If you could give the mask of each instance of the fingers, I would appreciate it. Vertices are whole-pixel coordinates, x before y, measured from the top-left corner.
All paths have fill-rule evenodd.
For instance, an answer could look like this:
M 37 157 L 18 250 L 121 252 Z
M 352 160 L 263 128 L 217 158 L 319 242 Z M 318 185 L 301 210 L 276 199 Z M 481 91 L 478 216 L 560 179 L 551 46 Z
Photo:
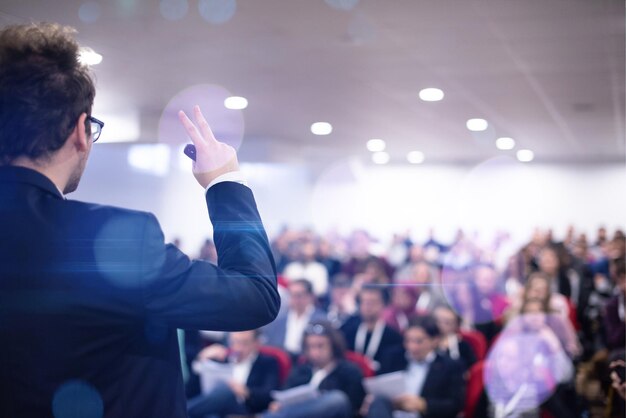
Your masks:
M 179 118 L 191 140 L 197 148 L 204 148 L 206 144 L 197 128 L 193 123 L 181 109 L 178 114 Z
M 213 143 L 217 142 L 208 123 L 204 117 L 198 105 L 195 105 L 193 111 L 194 109 L 194 118 L 202 136 L 208 143 Z

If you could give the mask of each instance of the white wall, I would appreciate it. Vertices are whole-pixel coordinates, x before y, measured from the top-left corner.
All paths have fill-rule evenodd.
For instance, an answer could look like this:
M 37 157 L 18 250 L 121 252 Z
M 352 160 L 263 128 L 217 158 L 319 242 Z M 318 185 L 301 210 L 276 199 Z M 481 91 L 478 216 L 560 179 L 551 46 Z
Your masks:
M 415 237 L 424 237 L 429 227 L 434 227 L 439 239 L 449 240 L 458 226 L 488 236 L 498 229 L 507 229 L 518 240 L 526 239 L 535 227 L 552 227 L 559 237 L 570 223 L 591 234 L 599 225 L 626 228 L 626 167 L 622 165 L 562 165 L 522 164 L 506 157 L 499 157 L 474 166 L 436 165 L 381 167 L 361 164 L 355 160 L 341 160 L 315 172 L 299 166 L 256 164 L 242 164 L 270 235 L 283 225 L 311 226 L 320 231 L 336 228 L 342 231 L 362 227 L 382 237 L 411 229 Z M 147 155 L 145 148 L 137 151 L 148 162 L 144 170 L 160 166 L 161 176 L 132 169 L 128 163 L 128 145 L 111 145 L 95 147 L 80 189 L 71 198 L 147 210 L 156 213 L 169 240 L 180 236 L 183 240 L 183 249 L 194 256 L 203 239 L 210 236 L 211 231 L 201 189 L 192 177 L 187 161 L 180 158 L 178 149 L 172 150 L 170 155 Z

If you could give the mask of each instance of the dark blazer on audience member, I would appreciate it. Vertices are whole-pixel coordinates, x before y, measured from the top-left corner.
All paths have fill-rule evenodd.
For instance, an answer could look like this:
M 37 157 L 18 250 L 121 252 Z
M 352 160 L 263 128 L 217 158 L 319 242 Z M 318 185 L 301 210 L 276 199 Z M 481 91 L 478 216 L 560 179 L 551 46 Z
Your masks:
M 606 304 L 604 314 L 604 318 L 606 345 L 609 350 L 623 349 L 625 345 L 626 328 L 624 322 L 620 318 L 619 314 L 620 296 L 615 294 Z
M 375 372 L 378 374 L 383 374 L 391 371 L 393 362 L 393 356 L 397 354 L 398 350 L 402 350 L 403 339 L 400 334 L 386 324 L 384 330 L 379 347 L 374 359 L 380 364 L 380 368 Z M 340 329 L 344 336 L 349 350 L 354 351 L 355 347 L 356 334 L 361 323 L 361 318 L 357 315 L 350 318 L 342 325 Z
M 319 386 L 320 391 L 340 390 L 346 394 L 349 399 L 354 412 L 358 412 L 365 397 L 365 392 L 362 383 L 362 371 L 355 365 L 346 360 L 339 360 L 334 370 L 325 377 L 321 382 Z M 285 384 L 285 389 L 308 384 L 313 376 L 313 370 L 310 364 L 302 364 L 294 367 L 289 375 Z
M 207 262 L 193 261 L 172 245 L 165 245 L 162 231 L 154 215 L 137 211 L 67 200 L 47 177 L 29 168 L 0 166 L 0 390 L 0 417 L 49 417 L 60 416 L 73 409 L 80 398 L 84 416 L 137 418 L 152 417 L 182 418 L 187 416 L 176 329 L 246 330 L 259 327 L 273 320 L 279 308 L 274 264 L 269 245 L 250 188 L 234 182 L 217 183 L 206 192 L 206 200 L 214 229 L 214 238 L 219 256 L 219 268 Z M 208 227 L 208 223 L 198 219 L 199 227 Z
M 456 361 L 459 361 L 463 367 L 464 370 L 467 371 L 475 364 L 477 360 L 476 355 L 473 349 L 468 342 L 464 340 L 460 337 L 458 341 L 459 357 Z M 441 354 L 449 357 L 449 349 L 444 351 L 442 349 Z
M 278 362 L 274 357 L 259 353 L 251 368 L 246 384 L 249 392 L 249 396 L 245 403 L 250 413 L 256 413 L 264 411 L 269 405 L 272 400 L 270 392 L 280 387 L 279 368 Z
M 462 409 L 465 401 L 465 381 L 463 377 L 464 370 L 461 363 L 444 355 L 437 354 L 428 371 L 420 396 L 426 400 L 427 404 L 427 413 L 422 415 L 422 418 L 455 418 Z M 397 352 L 393 366 L 394 371 L 403 370 L 408 367 L 408 362 L 403 352 Z

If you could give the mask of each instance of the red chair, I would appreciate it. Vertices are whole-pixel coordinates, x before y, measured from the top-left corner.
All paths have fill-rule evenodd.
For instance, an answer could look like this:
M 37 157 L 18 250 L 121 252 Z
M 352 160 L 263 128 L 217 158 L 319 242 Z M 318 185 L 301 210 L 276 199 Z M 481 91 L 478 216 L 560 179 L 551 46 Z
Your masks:
M 468 343 L 472 348 L 476 356 L 477 360 L 484 360 L 487 352 L 487 343 L 486 339 L 483 334 L 477 331 L 471 331 L 461 330 L 460 332 L 461 338 L 468 342 Z
M 483 377 L 484 367 L 484 361 L 479 361 L 470 368 L 466 391 L 466 397 L 464 409 L 464 418 L 475 418 L 475 411 L 481 396 L 484 389 L 484 381 Z
M 285 382 L 290 372 L 292 364 L 291 359 L 288 353 L 277 347 L 269 346 L 259 346 L 259 352 L 266 355 L 273 357 L 277 360 L 279 367 L 279 374 L 281 386 Z
M 369 359 L 362 354 L 356 352 L 350 351 L 345 351 L 344 355 L 347 360 L 357 365 L 361 369 L 364 378 L 373 377 L 375 373 L 370 364 Z

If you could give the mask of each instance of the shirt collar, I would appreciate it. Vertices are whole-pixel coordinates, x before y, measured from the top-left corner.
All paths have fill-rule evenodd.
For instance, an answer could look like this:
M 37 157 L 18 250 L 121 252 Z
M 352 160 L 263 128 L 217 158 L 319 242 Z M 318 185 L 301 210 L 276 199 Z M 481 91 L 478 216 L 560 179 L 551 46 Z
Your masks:
M 299 317 L 295 311 L 291 310 L 287 314 L 294 320 L 302 320 L 306 318 L 306 319 L 308 323 L 309 318 L 313 315 L 315 308 L 311 305 L 306 308 L 303 314 Z
M 431 351 L 424 359 L 420 361 L 412 360 L 412 358 L 409 362 L 411 366 L 420 366 L 429 365 L 433 363 L 436 358 L 436 353 L 435 351 Z
M 233 361 L 232 363 L 236 365 L 242 365 L 253 364 L 258 356 L 258 352 L 254 352 L 246 359 L 239 362 Z

